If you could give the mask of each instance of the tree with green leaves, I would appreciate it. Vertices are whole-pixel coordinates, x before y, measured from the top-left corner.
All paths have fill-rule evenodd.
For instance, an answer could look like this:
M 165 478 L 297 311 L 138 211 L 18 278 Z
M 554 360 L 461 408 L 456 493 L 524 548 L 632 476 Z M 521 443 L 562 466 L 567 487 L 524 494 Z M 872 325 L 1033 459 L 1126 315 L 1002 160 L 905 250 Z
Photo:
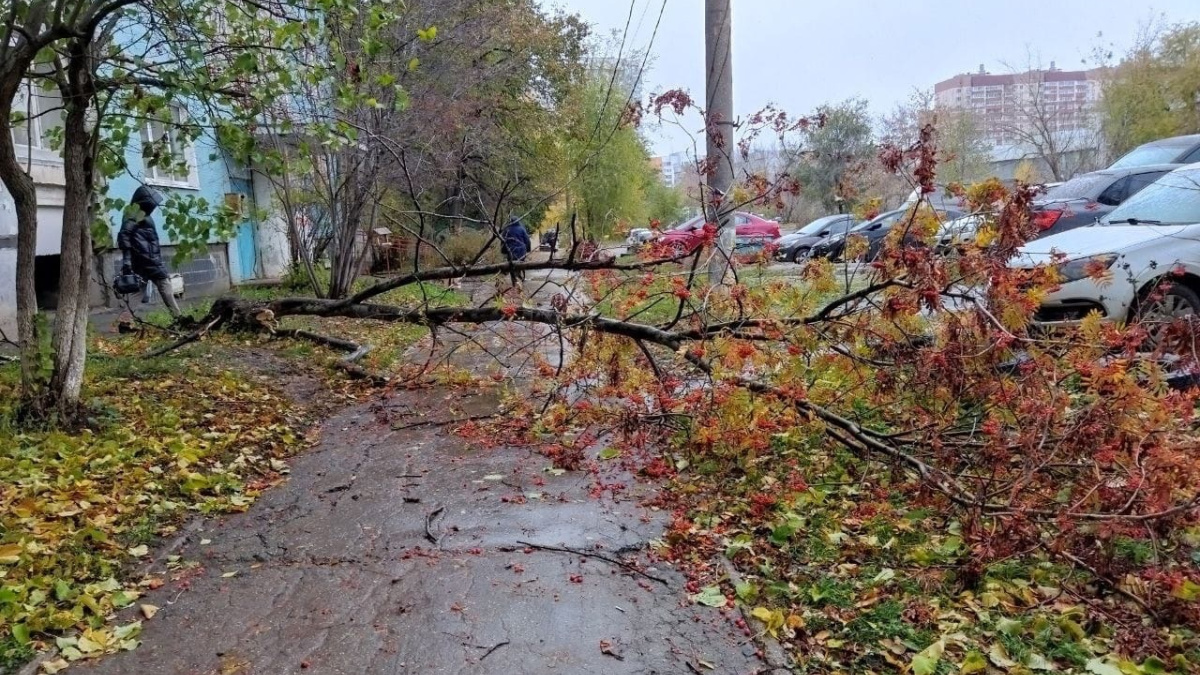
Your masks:
M 790 165 L 789 173 L 800 182 L 803 194 L 820 202 L 827 212 L 836 212 L 840 202 L 850 203 L 859 195 L 855 177 L 875 155 L 872 122 L 866 101 L 862 99 L 849 99 L 836 105 L 826 104 L 818 107 L 815 117 L 820 123 L 806 126 L 799 136 L 799 144 L 789 147 Z
M 413 31 L 406 27 L 405 42 L 397 43 L 396 19 L 408 16 L 392 12 L 385 3 L 366 8 L 330 7 L 322 13 L 322 30 L 299 34 L 307 43 L 294 62 L 289 95 L 279 97 L 263 111 L 263 132 L 256 137 L 244 137 L 243 151 L 263 177 L 274 183 L 276 200 L 287 223 L 294 264 L 305 275 L 313 292 L 320 297 L 339 298 L 349 293 L 364 266 L 371 234 L 382 222 L 380 207 L 385 191 L 385 172 L 390 160 L 389 132 L 409 107 L 410 99 L 397 74 L 417 68 L 419 59 L 408 54 L 413 43 L 435 41 L 438 31 L 437 26 L 424 26 Z M 327 281 L 317 274 L 317 261 L 327 259 L 331 270 Z
M 647 191 L 658 180 L 651 168 L 645 142 L 639 134 L 630 112 L 631 93 L 615 86 L 616 79 L 593 73 L 579 86 L 567 103 L 570 121 L 566 138 L 566 164 L 572 181 L 568 188 L 568 202 L 580 213 L 585 233 L 596 238 L 607 236 L 620 226 L 649 221 L 650 214 L 647 209 Z
M 403 115 L 394 115 L 381 140 L 388 156 L 384 179 L 389 188 L 380 208 L 390 228 L 417 240 L 422 251 L 434 252 L 433 242 L 464 226 L 491 231 L 510 214 L 523 215 L 528 222 L 537 222 L 562 184 L 563 166 L 564 103 L 581 77 L 583 44 L 589 29 L 577 16 L 548 11 L 533 0 L 416 0 L 406 5 L 405 26 L 437 26 L 436 39 L 412 41 L 404 26 L 397 26 L 390 38 L 392 48 L 409 60 L 393 72 L 412 103 Z
M 86 337 L 93 251 L 94 231 L 108 233 L 107 213 L 117 202 L 101 195 L 100 188 L 109 178 L 136 170 L 128 165 L 129 148 L 141 144 L 147 166 L 181 166 L 180 146 L 207 133 L 221 142 L 235 161 L 252 161 L 253 135 L 269 108 L 292 93 L 295 81 L 311 68 L 330 73 L 339 65 L 315 57 L 311 48 L 333 19 L 359 11 L 358 5 L 341 0 L 323 0 L 315 5 L 284 0 L 265 5 L 254 1 L 230 0 L 216 4 L 203 0 L 37 0 L 10 4 L 0 22 L 0 178 L 14 199 L 18 228 L 17 305 L 24 410 L 38 418 L 54 416 L 67 421 L 78 412 L 86 357 Z M 37 195 L 30 169 L 17 154 L 13 130 L 30 121 L 14 105 L 22 88 L 55 92 L 61 100 L 62 129 L 54 132 L 63 159 L 65 195 L 61 248 L 60 299 L 55 322 L 49 372 L 44 372 L 37 325 L 34 274 L 37 234 Z M 185 253 L 231 222 L 217 208 L 198 199 L 181 199 L 166 226 Z M 165 133 L 142 143 L 141 133 L 148 121 L 157 121 Z M 369 18 L 380 26 L 390 23 L 386 3 Z
M 1140 144 L 1166 137 L 1200 132 L 1200 23 L 1193 22 L 1174 26 L 1142 37 L 1119 63 L 1108 68 L 1102 84 L 1102 94 L 1099 108 L 1100 122 L 1108 152 L 1113 158 L 1122 155 Z

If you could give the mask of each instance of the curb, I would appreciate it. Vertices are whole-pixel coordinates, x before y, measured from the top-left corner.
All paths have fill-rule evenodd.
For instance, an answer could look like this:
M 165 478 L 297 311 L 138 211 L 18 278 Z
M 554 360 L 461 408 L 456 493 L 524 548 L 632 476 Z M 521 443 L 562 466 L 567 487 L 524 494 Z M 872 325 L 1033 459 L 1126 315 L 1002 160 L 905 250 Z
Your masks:
M 767 632 L 765 624 L 753 616 L 744 605 L 738 604 L 738 610 L 747 624 L 754 627 L 754 640 L 762 650 L 764 660 L 770 670 L 759 672 L 788 674 L 792 672 L 792 660 L 787 654 L 781 643 Z M 736 585 L 742 584 L 742 577 L 733 564 L 728 558 L 722 556 L 720 560 L 729 579 Z

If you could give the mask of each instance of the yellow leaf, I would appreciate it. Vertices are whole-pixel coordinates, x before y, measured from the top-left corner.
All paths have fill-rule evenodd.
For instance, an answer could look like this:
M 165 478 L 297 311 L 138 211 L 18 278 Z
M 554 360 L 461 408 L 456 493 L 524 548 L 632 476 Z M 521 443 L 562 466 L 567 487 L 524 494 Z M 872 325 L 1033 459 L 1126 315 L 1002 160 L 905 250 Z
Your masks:
M 159 607 L 153 605 L 147 604 L 141 604 L 140 607 L 141 612 L 146 619 L 152 619 L 156 615 L 159 610 Z
M 23 550 L 22 544 L 17 543 L 0 545 L 0 564 L 11 564 L 19 561 L 19 557 Z
M 43 662 L 41 666 L 42 671 L 50 675 L 52 675 L 66 669 L 70 664 L 64 659 L 60 658 L 52 661 Z
M 751 613 L 753 617 L 763 622 L 767 630 L 772 636 L 777 637 L 780 630 L 784 627 L 786 620 L 784 614 L 779 610 L 771 610 L 764 607 L 756 607 Z

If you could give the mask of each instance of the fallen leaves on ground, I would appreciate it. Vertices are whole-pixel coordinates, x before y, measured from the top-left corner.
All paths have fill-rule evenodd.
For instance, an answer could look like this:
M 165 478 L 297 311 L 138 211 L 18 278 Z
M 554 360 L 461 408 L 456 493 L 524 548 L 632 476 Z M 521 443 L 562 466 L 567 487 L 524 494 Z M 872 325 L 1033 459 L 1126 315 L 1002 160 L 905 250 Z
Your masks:
M 46 648 L 56 647 L 61 657 L 42 666 L 51 673 L 67 662 L 136 647 L 142 622 L 119 623 L 114 612 L 135 604 L 142 592 L 128 566 L 149 560 L 156 537 L 172 533 L 187 516 L 245 510 L 262 490 L 280 481 L 286 468 L 281 460 L 299 448 L 298 421 L 288 416 L 289 402 L 245 372 L 222 371 L 178 358 L 141 362 L 117 359 L 95 367 L 87 389 L 96 415 L 90 428 L 73 434 L 60 431 L 20 432 L 9 426 L 0 427 L 0 666 L 15 664 Z M 15 400 L 9 376 L 0 383 L 4 400 Z M 140 605 L 141 618 L 151 620 L 159 608 Z

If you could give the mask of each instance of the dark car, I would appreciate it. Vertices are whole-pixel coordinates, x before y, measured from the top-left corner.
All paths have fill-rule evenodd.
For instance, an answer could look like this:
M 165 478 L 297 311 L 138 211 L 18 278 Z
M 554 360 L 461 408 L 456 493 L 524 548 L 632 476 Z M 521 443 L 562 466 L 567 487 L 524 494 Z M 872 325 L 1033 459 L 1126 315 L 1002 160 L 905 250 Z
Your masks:
M 1172 164 L 1162 164 L 1122 168 L 1112 168 L 1080 175 L 1050 189 L 1034 202 L 1033 220 L 1040 227 L 1040 233 L 1034 238 L 1041 238 L 1080 227 L 1094 224 L 1097 220 L 1177 166 Z
M 1137 147 L 1113 163 L 1109 168 L 1114 169 L 1170 164 L 1182 165 L 1200 162 L 1200 134 L 1180 136 L 1157 140 Z
M 848 236 L 855 235 L 865 236 L 872 247 L 877 251 L 888 231 L 906 213 L 908 209 L 900 209 L 882 214 L 873 219 L 855 226 L 845 234 L 831 236 L 812 247 L 811 258 L 827 258 L 833 260 L 840 260 L 845 250 Z
M 822 257 L 837 261 L 842 259 L 849 236 L 862 236 L 867 240 L 868 250 L 862 258 L 869 261 L 874 259 L 879 255 L 887 235 L 897 224 L 907 222 L 906 215 L 910 212 L 908 207 L 882 214 L 874 219 L 861 224 L 850 230 L 846 235 L 832 236 L 812 248 L 811 254 L 813 258 Z M 962 215 L 962 211 L 938 209 L 937 214 L 942 221 L 958 218 Z
M 1108 169 L 1080 175 L 1066 182 L 1053 185 L 1032 204 L 1033 222 L 1041 229 L 1031 239 L 1038 239 L 1092 224 L 1178 165 L 1153 165 L 1118 169 Z M 982 215 L 975 214 L 948 223 L 939 234 L 938 250 L 945 253 L 962 252 L 961 246 L 974 241 L 978 230 L 986 220 Z
M 792 233 L 786 234 L 773 242 L 776 247 L 775 258 L 782 262 L 802 262 L 808 255 L 812 247 L 830 236 L 844 235 L 857 222 L 855 218 L 848 214 L 827 216 L 817 219 Z

